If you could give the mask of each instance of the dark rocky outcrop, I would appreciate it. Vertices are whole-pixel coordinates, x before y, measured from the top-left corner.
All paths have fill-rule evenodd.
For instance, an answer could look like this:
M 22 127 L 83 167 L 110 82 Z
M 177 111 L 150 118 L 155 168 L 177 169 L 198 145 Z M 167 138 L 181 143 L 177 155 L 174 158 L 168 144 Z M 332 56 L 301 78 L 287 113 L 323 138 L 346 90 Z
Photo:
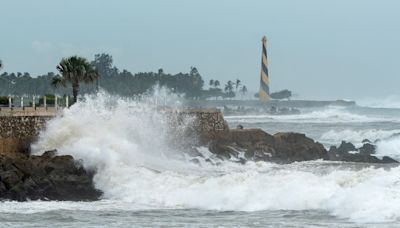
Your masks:
M 68 155 L 62 156 L 55 156 L 55 151 L 49 151 L 40 156 L 28 155 L 20 153 L 7 154 L 0 154 L 0 199 L 5 200 L 5 199 L 23 201 L 28 199 L 35 200 L 58 200 L 85 201 L 96 200 L 101 196 L 101 192 L 95 189 L 92 180 L 93 176 L 93 172 L 86 171 L 73 157 Z
M 208 142 L 209 150 L 220 158 L 223 159 L 239 158 L 240 151 L 244 153 L 244 157 L 248 160 L 259 161 L 269 161 L 279 163 L 290 163 L 300 161 L 307 161 L 321 159 L 325 160 L 354 162 L 375 163 L 399 163 L 390 157 L 384 157 L 380 159 L 374 156 L 375 150 L 375 146 L 367 141 L 361 148 L 356 148 L 353 144 L 343 141 L 338 147 L 332 146 L 328 152 L 323 145 L 309 138 L 304 134 L 290 132 L 271 135 L 259 129 L 234 129 L 221 132 L 220 137 L 212 139 Z
M 315 142 L 303 134 L 288 132 L 290 133 L 278 133 L 274 135 L 271 135 L 259 129 L 236 129 L 226 132 L 224 136 L 218 139 L 209 142 L 209 148 L 212 153 L 216 154 L 221 158 L 227 158 L 238 157 L 239 152 L 244 152 L 244 155 L 247 160 L 262 161 L 270 161 L 280 163 L 289 163 L 297 161 L 303 161 L 319 159 L 328 159 L 328 154 L 322 144 Z
M 381 159 L 375 156 L 376 149 L 375 145 L 372 145 L 369 140 L 363 140 L 364 143 L 362 147 L 356 148 L 352 143 L 343 141 L 339 147 L 333 146 L 329 149 L 329 160 L 338 161 L 358 162 L 371 163 L 397 163 L 399 162 L 387 156 L 385 156 Z
M 282 161 L 287 163 L 297 161 L 304 161 L 320 159 L 328 159 L 328 154 L 323 145 L 305 136 L 305 134 L 293 133 L 278 133 L 274 135 L 275 143 L 276 156 L 278 159 L 278 161 Z

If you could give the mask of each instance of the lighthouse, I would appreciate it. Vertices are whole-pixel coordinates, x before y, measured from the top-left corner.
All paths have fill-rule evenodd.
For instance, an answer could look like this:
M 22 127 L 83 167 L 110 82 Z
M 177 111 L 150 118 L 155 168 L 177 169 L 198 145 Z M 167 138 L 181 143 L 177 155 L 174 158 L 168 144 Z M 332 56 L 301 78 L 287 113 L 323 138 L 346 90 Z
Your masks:
M 262 56 L 261 65 L 260 84 L 259 97 L 260 101 L 265 102 L 269 100 L 270 99 L 269 94 L 269 83 L 268 64 L 267 52 L 266 48 L 267 44 L 267 39 L 265 35 L 262 39 Z

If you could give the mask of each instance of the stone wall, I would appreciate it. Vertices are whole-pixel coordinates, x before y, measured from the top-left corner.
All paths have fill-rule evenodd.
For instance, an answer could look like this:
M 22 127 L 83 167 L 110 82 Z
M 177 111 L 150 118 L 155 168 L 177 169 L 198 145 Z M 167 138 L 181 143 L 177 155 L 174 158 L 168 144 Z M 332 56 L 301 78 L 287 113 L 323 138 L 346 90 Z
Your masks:
M 193 139 L 195 138 L 200 140 L 200 142 L 208 141 L 214 139 L 220 138 L 220 135 L 229 131 L 229 127 L 222 114 L 219 110 L 215 109 L 182 109 L 178 110 L 167 110 L 167 114 L 172 118 L 170 118 L 172 129 L 173 131 L 178 129 L 182 130 L 182 125 L 184 129 L 183 135 L 178 132 L 173 132 L 173 135 L 180 138 L 185 137 L 189 137 L 183 140 Z
M 29 153 L 30 143 L 35 140 L 40 131 L 40 130 L 44 128 L 47 121 L 53 117 L 51 116 L 34 116 L 0 116 L 0 154 L 8 153 L 23 152 Z
M 39 113 L 35 116 L 33 112 L 31 113 L 22 113 L 10 115 L 0 115 L 0 154 L 5 153 L 25 152 L 28 153 L 30 148 L 30 144 L 35 140 L 41 129 L 45 127 L 47 121 L 51 119 L 55 114 L 55 112 L 52 113 L 48 112 Z M 185 119 L 190 119 L 190 125 L 186 133 L 198 135 L 201 141 L 207 140 L 206 141 L 218 138 L 222 136 L 224 132 L 229 131 L 228 125 L 220 111 L 215 109 L 188 109 L 186 110 L 163 110 L 172 115 L 173 116 L 172 121 L 173 120 L 172 126 L 176 126 L 176 122 L 181 122 Z
M 193 122 L 193 127 L 197 129 L 197 131 L 202 132 L 213 132 L 224 131 L 228 129 L 228 125 L 220 111 L 216 109 L 189 109 L 185 110 L 178 110 L 177 113 L 182 116 L 186 116 L 190 118 L 194 118 Z

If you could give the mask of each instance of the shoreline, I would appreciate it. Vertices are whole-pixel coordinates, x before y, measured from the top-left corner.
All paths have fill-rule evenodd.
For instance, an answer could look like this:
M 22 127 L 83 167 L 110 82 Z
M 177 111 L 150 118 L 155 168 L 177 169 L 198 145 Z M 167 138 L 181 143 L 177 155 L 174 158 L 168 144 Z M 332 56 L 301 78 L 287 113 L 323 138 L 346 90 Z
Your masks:
M 202 158 L 212 165 L 217 165 L 224 161 L 228 161 L 243 164 L 249 162 L 270 162 L 280 164 L 287 164 L 298 162 L 318 160 L 362 163 L 371 165 L 376 164 L 399 164 L 396 160 L 389 157 L 378 158 L 374 156 L 376 146 L 366 140 L 362 147 L 357 148 L 351 143 L 343 142 L 338 146 L 333 146 L 328 150 L 320 143 L 315 141 L 304 134 L 291 132 L 280 132 L 272 135 L 258 128 L 239 129 L 230 129 L 221 112 L 217 110 L 203 109 L 195 110 L 173 110 L 169 119 L 172 125 L 171 133 L 175 132 L 173 127 L 180 127 L 186 117 L 195 118 L 190 126 L 185 126 L 185 130 L 179 134 L 171 134 L 171 140 L 179 144 L 172 143 L 172 149 L 179 146 L 189 158 L 190 163 L 200 164 L 199 158 L 203 156 L 197 148 L 206 147 L 214 156 L 213 160 Z M 82 162 L 69 155 L 58 155 L 56 150 L 45 152 L 41 156 L 31 155 L 29 150 L 21 150 L 20 146 L 30 147 L 30 143 L 35 141 L 39 132 L 44 128 L 51 117 L 35 116 L 1 116 L 0 120 L 7 122 L 8 126 L 0 128 L 0 139 L 3 144 L 11 143 L 6 140 L 16 140 L 17 147 L 7 153 L 0 153 L 0 186 L 1 200 L 15 200 L 24 201 L 30 199 L 55 200 L 97 200 L 101 198 L 101 192 L 93 186 L 93 177 L 95 170 L 83 170 Z M 74 196 L 79 189 L 85 189 L 86 195 Z

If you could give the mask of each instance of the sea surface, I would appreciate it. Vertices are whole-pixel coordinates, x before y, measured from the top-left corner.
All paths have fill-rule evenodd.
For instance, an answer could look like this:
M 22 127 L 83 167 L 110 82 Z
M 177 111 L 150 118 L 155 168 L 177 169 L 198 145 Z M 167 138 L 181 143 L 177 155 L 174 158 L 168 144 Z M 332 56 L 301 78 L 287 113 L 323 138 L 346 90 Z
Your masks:
M 60 202 L 54 201 L 0 202 L 0 227 L 216 227 L 400 227 L 400 168 L 395 165 L 375 165 L 319 161 L 300 162 L 287 165 L 280 165 L 262 162 L 249 162 L 244 165 L 231 161 L 219 161 L 205 148 L 198 148 L 201 153 L 200 164 L 192 163 L 186 153 L 171 145 L 171 135 L 165 115 L 153 110 L 151 99 L 138 102 L 121 99 L 114 103 L 112 96 L 101 94 L 96 97 L 88 97 L 49 123 L 47 130 L 41 133 L 39 140 L 32 148 L 38 155 L 46 149 L 58 148 L 59 154 L 70 154 L 82 161 L 85 167 L 96 169 L 95 185 L 104 192 L 103 200 L 93 202 Z M 302 114 L 285 116 L 257 115 L 226 116 L 228 123 L 233 128 L 240 124 L 247 128 L 260 128 L 272 134 L 283 131 L 303 132 L 328 148 L 345 140 L 360 146 L 362 140 L 367 139 L 376 143 L 378 156 L 388 155 L 400 160 L 400 109 L 392 108 L 348 107 L 328 107 L 316 109 L 301 109 Z M 171 96 L 171 105 L 179 106 Z M 207 158 L 214 161 L 216 165 L 206 162 Z

